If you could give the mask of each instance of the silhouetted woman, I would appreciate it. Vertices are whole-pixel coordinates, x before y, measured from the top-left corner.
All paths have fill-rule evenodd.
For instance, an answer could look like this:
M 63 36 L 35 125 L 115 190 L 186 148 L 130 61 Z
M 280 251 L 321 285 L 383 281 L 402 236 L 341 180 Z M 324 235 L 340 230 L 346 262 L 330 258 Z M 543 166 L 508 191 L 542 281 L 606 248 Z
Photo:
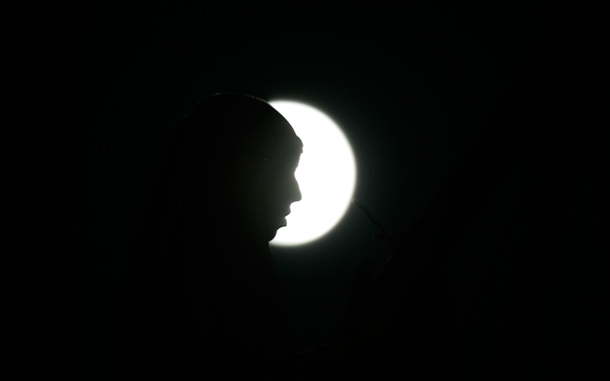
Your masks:
M 393 291 L 393 279 L 402 277 L 401 266 L 389 265 L 375 277 L 376 287 L 367 286 L 367 276 L 356 276 L 344 324 L 335 340 L 297 355 L 291 341 L 287 316 L 282 299 L 276 272 L 268 244 L 281 226 L 285 226 L 291 203 L 299 201 L 302 195 L 294 175 L 304 145 L 287 121 L 265 101 L 245 95 L 218 94 L 200 101 L 173 130 L 156 164 L 134 233 L 127 270 L 116 369 L 117 380 L 191 380 L 263 377 L 267 379 L 394 379 L 399 375 L 416 378 L 429 333 L 444 327 L 450 313 L 435 306 L 448 305 L 446 286 L 430 272 L 426 288 L 440 291 L 418 298 L 432 302 L 420 303 L 407 291 L 408 297 L 387 298 Z M 431 311 L 424 321 L 410 319 L 409 315 L 423 308 Z M 366 261 L 361 264 L 362 271 L 367 269 Z M 418 335 L 419 328 L 429 327 Z
M 284 217 L 290 212 L 290 204 L 302 198 L 294 175 L 303 145 L 288 122 L 265 101 L 245 95 L 218 94 L 200 101 L 173 130 L 155 167 L 133 237 L 130 259 L 125 277 L 125 290 L 116 373 L 122 380 L 175 380 L 209 376 L 220 378 L 238 373 L 249 376 L 272 372 L 293 372 L 288 367 L 294 363 L 295 354 L 289 335 L 288 321 L 268 243 L 275 236 L 277 229 L 286 224 Z

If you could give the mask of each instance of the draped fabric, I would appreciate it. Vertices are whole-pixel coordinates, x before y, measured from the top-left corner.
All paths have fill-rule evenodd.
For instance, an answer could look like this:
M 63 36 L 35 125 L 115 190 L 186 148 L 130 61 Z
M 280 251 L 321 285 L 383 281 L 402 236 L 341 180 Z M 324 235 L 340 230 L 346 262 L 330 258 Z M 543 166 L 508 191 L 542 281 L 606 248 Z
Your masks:
M 265 101 L 244 95 L 218 94 L 200 101 L 172 131 L 155 166 L 133 235 L 126 274 L 115 372 L 117 380 L 177 380 L 252 377 L 294 379 L 376 379 L 415 378 L 422 367 L 423 355 L 435 348 L 434 332 L 443 330 L 453 310 L 446 309 L 448 286 L 436 278 L 433 266 L 421 271 L 427 293 L 419 297 L 410 289 L 401 291 L 389 302 L 396 307 L 376 318 L 348 314 L 343 329 L 335 340 L 305 353 L 296 354 L 290 336 L 289 325 L 269 244 L 269 231 L 259 196 L 281 188 L 277 167 L 302 151 L 303 145 L 288 122 Z M 381 311 L 379 304 L 392 289 L 364 286 L 369 295 L 367 300 L 351 296 L 348 311 Z M 403 271 L 390 262 L 391 271 L 382 271 L 377 277 L 377 285 L 394 284 L 394 278 L 403 276 Z M 353 295 L 361 293 L 357 278 L 352 286 Z M 413 312 L 423 310 L 423 320 L 413 319 Z

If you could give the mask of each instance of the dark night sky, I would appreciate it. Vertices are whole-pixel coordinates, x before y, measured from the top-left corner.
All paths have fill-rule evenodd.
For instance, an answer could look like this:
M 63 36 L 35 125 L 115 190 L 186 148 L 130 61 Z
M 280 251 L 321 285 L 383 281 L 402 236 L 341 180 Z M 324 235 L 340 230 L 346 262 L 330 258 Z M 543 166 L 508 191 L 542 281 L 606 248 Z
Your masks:
M 170 130 L 199 99 L 218 92 L 241 92 L 269 100 L 287 98 L 306 102 L 324 111 L 340 125 L 352 145 L 358 165 L 355 196 L 390 230 L 402 227 L 419 218 L 491 114 L 504 92 L 515 82 L 549 30 L 545 13 L 552 1 L 519 1 L 420 2 L 391 7 L 364 4 L 335 7 L 306 3 L 268 4 L 212 6 L 209 2 L 86 2 L 83 13 L 80 65 L 80 96 L 79 165 L 87 170 L 80 180 L 75 252 L 72 256 L 70 366 L 75 379 L 108 379 L 116 336 L 116 316 L 121 290 L 121 273 L 130 233 L 154 162 Z M 547 378 L 586 364 L 567 360 L 596 343 L 601 323 L 609 318 L 600 307 L 606 299 L 608 260 L 592 141 L 588 143 L 531 350 L 525 380 Z M 446 269 L 461 313 L 456 324 L 460 332 L 492 252 L 502 253 L 501 263 L 456 353 L 456 380 L 485 380 L 511 289 L 520 246 L 540 194 L 541 177 L 548 163 L 548 155 L 531 144 L 457 248 Z M 371 255 L 385 256 L 390 248 L 372 239 L 377 230 L 354 205 L 332 232 L 309 246 L 273 250 L 292 323 L 294 339 L 300 351 L 332 338 L 341 325 L 345 306 L 339 303 L 361 259 Z M 500 250 L 495 247 L 509 213 L 517 200 L 523 205 L 523 215 L 507 245 Z M 602 128 L 600 143 L 606 183 L 610 178 L 609 133 Z M 598 124 L 608 125 L 608 106 L 599 110 Z M 603 104 L 608 105 L 608 89 L 606 85 Z
M 88 161 L 87 237 L 89 256 L 78 259 L 89 268 L 80 275 L 89 279 L 91 301 L 82 305 L 82 319 L 92 312 L 103 324 L 89 334 L 98 342 L 98 358 L 79 359 L 90 364 L 103 364 L 113 342 L 115 310 L 120 288 L 119 270 L 125 254 L 127 240 L 147 178 L 168 131 L 198 99 L 217 92 L 242 92 L 269 100 L 287 98 L 307 102 L 323 110 L 341 126 L 352 145 L 359 165 L 356 195 L 390 230 L 409 223 L 418 217 L 488 117 L 500 96 L 516 79 L 549 30 L 544 14 L 549 2 L 470 2 L 458 5 L 440 2 L 389 9 L 361 6 L 319 8 L 313 5 L 275 7 L 259 5 L 246 9 L 232 5 L 216 10 L 207 3 L 176 5 L 148 3 L 144 6 L 111 5 L 107 2 L 86 5 L 83 44 L 83 109 L 90 117 L 86 130 Z M 295 341 L 301 350 L 331 339 L 341 323 L 344 304 L 333 310 L 350 283 L 359 260 L 372 253 L 387 253 L 388 248 L 370 238 L 376 231 L 361 211 L 352 206 L 336 229 L 312 245 L 291 249 L 273 249 L 292 320 Z M 590 153 L 588 149 L 569 232 L 562 247 L 566 252 L 557 263 L 544 320 L 532 350 L 528 378 L 584 345 L 591 330 L 567 334 L 562 326 L 587 323 L 583 316 L 598 310 L 578 294 L 603 285 L 595 276 L 577 285 L 560 281 L 565 271 L 586 272 L 593 264 L 574 263 L 567 251 L 585 240 L 591 248 L 571 252 L 592 259 L 602 253 L 604 245 Z M 525 231 L 537 194 L 536 179 L 544 168 L 546 156 L 531 147 L 457 250 L 447 267 L 459 306 L 466 312 L 511 205 L 512 196 L 523 193 L 526 204 L 521 231 Z M 494 285 L 487 291 L 473 324 L 459 348 L 457 375 L 459 379 L 484 380 L 498 328 L 508 296 L 516 259 L 506 253 Z M 572 303 L 583 312 L 580 318 L 563 318 Z M 557 329 L 562 329 L 564 344 L 557 350 Z M 587 213 L 583 225 L 574 222 L 579 214 Z

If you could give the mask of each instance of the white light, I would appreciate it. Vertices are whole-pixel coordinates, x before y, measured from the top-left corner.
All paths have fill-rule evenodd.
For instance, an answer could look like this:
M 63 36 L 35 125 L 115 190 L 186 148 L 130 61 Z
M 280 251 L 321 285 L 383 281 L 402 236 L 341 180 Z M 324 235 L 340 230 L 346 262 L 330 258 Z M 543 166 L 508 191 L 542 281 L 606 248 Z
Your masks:
M 299 165 L 295 173 L 302 195 L 302 200 L 291 205 L 291 214 L 286 217 L 287 226 L 279 229 L 274 239 L 270 241 L 270 245 L 283 246 L 291 246 L 304 244 L 320 238 L 332 229 L 341 219 L 347 210 L 354 192 L 356 176 L 356 164 L 350 144 L 341 130 L 333 120 L 320 111 L 308 105 L 299 102 L 279 100 L 268 102 L 286 118 L 302 141 L 304 146 Z

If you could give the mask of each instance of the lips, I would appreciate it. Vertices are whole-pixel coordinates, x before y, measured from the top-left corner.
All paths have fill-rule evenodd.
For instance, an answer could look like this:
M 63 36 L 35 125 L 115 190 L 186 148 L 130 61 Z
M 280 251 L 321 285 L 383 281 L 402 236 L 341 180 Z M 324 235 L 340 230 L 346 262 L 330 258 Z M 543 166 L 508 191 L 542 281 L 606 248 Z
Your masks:
M 287 225 L 287 219 L 284 217 L 280 223 L 279 227 L 286 227 Z

